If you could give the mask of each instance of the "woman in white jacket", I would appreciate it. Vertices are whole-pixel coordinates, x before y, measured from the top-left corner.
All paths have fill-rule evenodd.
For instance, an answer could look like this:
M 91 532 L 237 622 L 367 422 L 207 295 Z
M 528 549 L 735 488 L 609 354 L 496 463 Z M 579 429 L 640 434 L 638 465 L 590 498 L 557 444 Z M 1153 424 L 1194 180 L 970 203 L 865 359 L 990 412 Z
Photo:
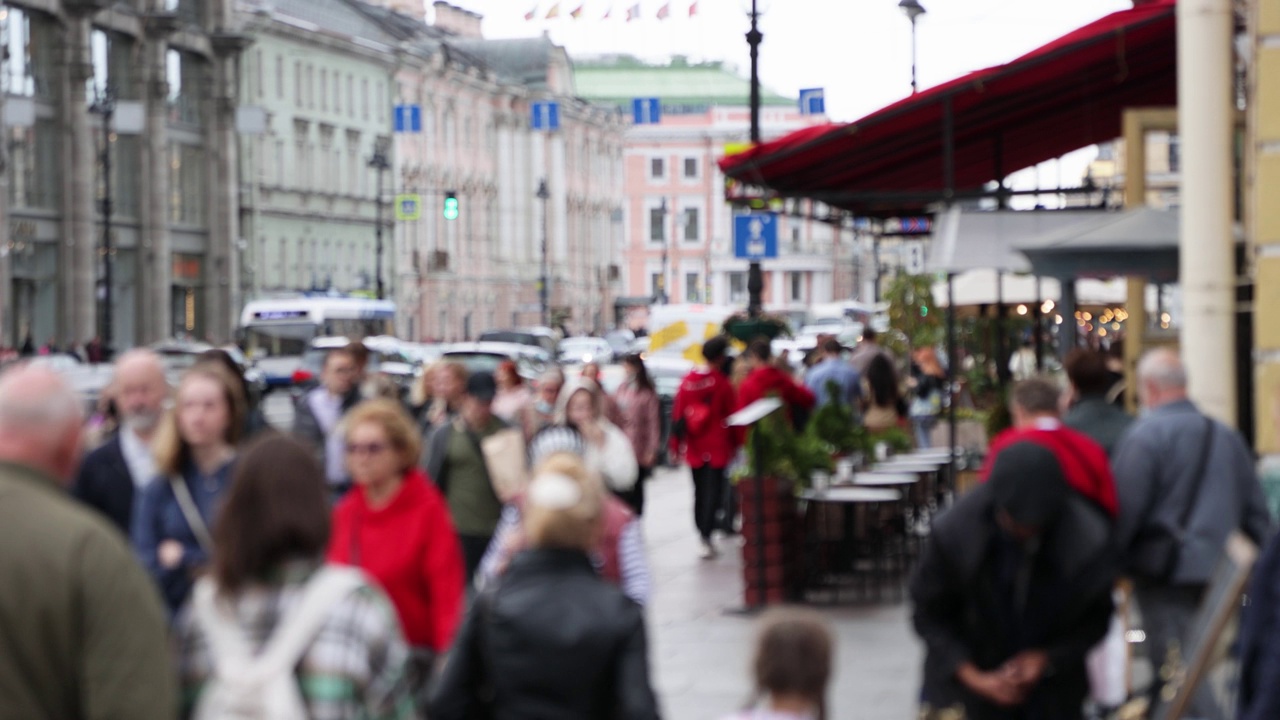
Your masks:
M 601 475 L 607 487 L 616 493 L 626 492 L 632 489 L 637 481 L 639 470 L 634 451 L 625 433 L 606 418 L 604 407 L 604 392 L 591 380 L 580 380 L 566 386 L 559 396 L 557 406 L 557 420 L 559 424 L 567 424 L 577 429 L 585 441 L 584 459 L 588 467 Z

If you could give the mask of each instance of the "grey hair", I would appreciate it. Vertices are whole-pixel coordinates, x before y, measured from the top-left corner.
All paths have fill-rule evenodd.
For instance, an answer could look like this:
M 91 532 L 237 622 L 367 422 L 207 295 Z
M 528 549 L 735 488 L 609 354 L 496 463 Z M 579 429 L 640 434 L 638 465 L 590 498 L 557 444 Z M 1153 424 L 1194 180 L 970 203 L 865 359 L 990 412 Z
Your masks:
M 20 372 L 20 367 L 0 375 L 0 428 L 13 432 L 22 432 L 26 434 L 37 434 L 79 423 L 83 417 L 80 401 L 68 385 L 60 379 L 48 384 L 47 392 L 38 396 L 29 392 L 15 392 L 2 381 L 15 372 Z
M 1137 373 L 1140 383 L 1150 383 L 1162 389 L 1186 389 L 1188 380 L 1185 368 L 1177 352 L 1167 348 L 1157 348 L 1144 354 L 1137 367 Z

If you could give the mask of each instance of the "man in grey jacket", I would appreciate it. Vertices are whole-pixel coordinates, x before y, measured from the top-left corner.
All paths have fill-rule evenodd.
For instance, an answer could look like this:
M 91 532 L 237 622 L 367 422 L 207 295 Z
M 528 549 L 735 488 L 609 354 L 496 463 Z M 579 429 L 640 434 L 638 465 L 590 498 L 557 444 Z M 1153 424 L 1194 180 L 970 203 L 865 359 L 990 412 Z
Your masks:
M 1119 547 L 1126 552 L 1142 614 L 1152 662 L 1157 670 L 1169 659 L 1174 642 L 1186 652 L 1187 630 L 1229 534 L 1238 529 L 1262 546 L 1271 534 L 1271 519 L 1248 446 L 1236 431 L 1200 412 L 1187 397 L 1187 376 L 1178 354 L 1161 348 L 1145 354 L 1138 367 L 1139 395 L 1145 412 L 1122 439 L 1112 459 L 1120 506 L 1117 533 Z M 1151 531 L 1162 527 L 1181 539 L 1168 577 L 1153 577 L 1136 561 L 1158 544 Z

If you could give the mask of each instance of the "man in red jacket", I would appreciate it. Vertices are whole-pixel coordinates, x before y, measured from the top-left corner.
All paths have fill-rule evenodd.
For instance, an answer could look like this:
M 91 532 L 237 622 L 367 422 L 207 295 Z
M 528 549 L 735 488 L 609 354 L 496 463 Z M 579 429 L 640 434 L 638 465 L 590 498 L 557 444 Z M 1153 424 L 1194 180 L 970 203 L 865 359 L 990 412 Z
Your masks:
M 771 345 L 767 339 L 758 339 L 751 343 L 742 358 L 749 372 L 739 388 L 737 408 L 741 409 L 752 403 L 771 395 L 776 395 L 782 400 L 789 417 L 798 429 L 803 427 L 811 410 L 816 405 L 816 396 L 806 387 L 794 379 L 791 374 L 775 366 L 771 361 Z
M 1096 504 L 1113 519 L 1118 515 L 1118 504 L 1115 483 L 1106 452 L 1098 443 L 1082 433 L 1063 426 L 1060 417 L 1060 388 L 1044 378 L 1033 378 L 1014 384 L 1010 405 L 1014 426 L 998 435 L 991 443 L 980 477 L 985 481 L 995 459 L 1003 449 L 1021 441 L 1031 441 L 1051 451 L 1057 459 L 1070 486 L 1082 495 Z
M 725 471 L 736 451 L 735 435 L 724 422 L 735 411 L 735 392 L 728 378 L 720 368 L 727 353 L 728 341 L 723 337 L 715 337 L 703 343 L 702 352 L 706 364 L 696 368 L 684 378 L 676 394 L 672 410 L 671 457 L 679 457 L 681 446 L 686 461 L 692 470 L 695 494 L 694 515 L 695 523 L 702 540 L 704 559 L 714 558 L 717 552 L 711 538 L 727 491 L 727 477 Z

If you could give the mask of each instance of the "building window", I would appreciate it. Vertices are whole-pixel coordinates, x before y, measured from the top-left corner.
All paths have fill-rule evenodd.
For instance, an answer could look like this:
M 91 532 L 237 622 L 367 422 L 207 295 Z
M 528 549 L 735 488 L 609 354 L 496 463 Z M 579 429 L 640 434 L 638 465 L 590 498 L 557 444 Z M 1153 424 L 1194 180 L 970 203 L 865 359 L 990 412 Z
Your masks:
M 696 208 L 685 208 L 682 212 L 682 218 L 683 234 L 685 242 L 696 242 L 700 240 L 700 233 L 699 210 Z
M 176 144 L 171 147 L 172 187 L 170 191 L 170 221 L 176 224 L 196 226 L 204 226 L 206 219 L 206 193 L 208 182 L 204 149 L 199 146 Z
M 285 176 L 286 160 L 286 153 L 285 142 L 282 138 L 275 141 L 276 152 L 275 157 L 276 166 L 275 169 L 275 177 L 277 186 L 284 187 L 286 180 Z
M 265 59 L 262 49 L 255 50 L 254 70 L 256 85 L 256 96 L 260 99 L 265 98 Z
M 341 80 L 340 73 L 335 71 L 333 75 L 333 86 L 332 90 L 333 94 L 333 108 L 334 112 L 340 114 L 342 109 L 341 90 Z
M 697 179 L 699 176 L 699 162 L 697 158 L 685 158 L 683 162 L 683 177 L 686 179 Z
M 325 69 L 321 69 L 319 75 L 320 85 L 319 83 L 320 93 L 320 110 L 324 112 L 328 111 L 328 71 Z
M 361 96 L 362 118 L 367 120 L 369 117 L 369 84 L 367 78 L 362 78 L 361 83 Z
M 353 75 L 348 74 L 346 80 L 346 91 L 348 115 L 351 119 L 355 117 L 355 104 L 356 106 L 354 87 L 354 80 Z
M 276 55 L 275 79 L 277 92 L 277 98 L 281 100 L 285 99 L 285 79 L 284 60 L 282 55 Z
M 800 253 L 801 249 L 801 229 L 799 226 L 793 225 L 791 229 L 791 238 L 792 252 Z
M 200 104 L 202 94 L 207 93 L 210 85 L 205 62 L 193 54 L 170 49 L 167 54 L 166 73 L 166 81 L 169 87 L 169 122 L 198 126 L 203 122 Z
M 739 304 L 747 302 L 749 293 L 747 287 L 747 273 L 741 272 L 733 272 L 728 274 L 729 286 L 729 302 L 732 304 Z
M 10 130 L 12 139 L 9 145 L 10 154 L 8 171 L 9 179 L 9 199 L 14 207 L 52 209 L 57 207 L 60 200 L 61 174 L 59 170 L 60 164 L 61 143 L 57 127 L 50 123 L 38 123 L 32 128 L 14 128 Z
M 651 297 L 659 298 L 663 297 L 663 274 L 659 272 L 654 272 L 650 274 L 650 281 Z
M 4 57 L 0 90 L 12 95 L 51 99 L 54 92 L 54 74 L 60 61 L 58 54 L 63 46 L 54 23 L 45 14 L 26 11 L 18 7 L 7 6 L 8 20 L 0 25 L 4 32 L 4 37 L 0 39 Z
M 1168 168 L 1170 173 L 1179 173 L 1181 162 L 1180 137 L 1171 133 L 1168 137 Z
M 294 83 L 295 85 L 295 105 L 298 109 L 302 109 L 304 105 L 303 87 L 304 88 L 302 65 L 301 61 L 295 61 Z
M 665 242 L 665 209 L 661 207 L 657 207 L 649 209 L 649 240 L 652 242 Z
M 804 298 L 803 287 L 804 275 L 799 272 L 794 272 L 790 274 L 790 298 L 792 302 L 803 302 Z
M 702 303 L 700 275 L 695 272 L 685 274 L 685 291 L 684 296 L 685 302 L 694 303 Z
M 655 180 L 661 180 L 665 179 L 665 158 L 650 158 L 650 179 Z

